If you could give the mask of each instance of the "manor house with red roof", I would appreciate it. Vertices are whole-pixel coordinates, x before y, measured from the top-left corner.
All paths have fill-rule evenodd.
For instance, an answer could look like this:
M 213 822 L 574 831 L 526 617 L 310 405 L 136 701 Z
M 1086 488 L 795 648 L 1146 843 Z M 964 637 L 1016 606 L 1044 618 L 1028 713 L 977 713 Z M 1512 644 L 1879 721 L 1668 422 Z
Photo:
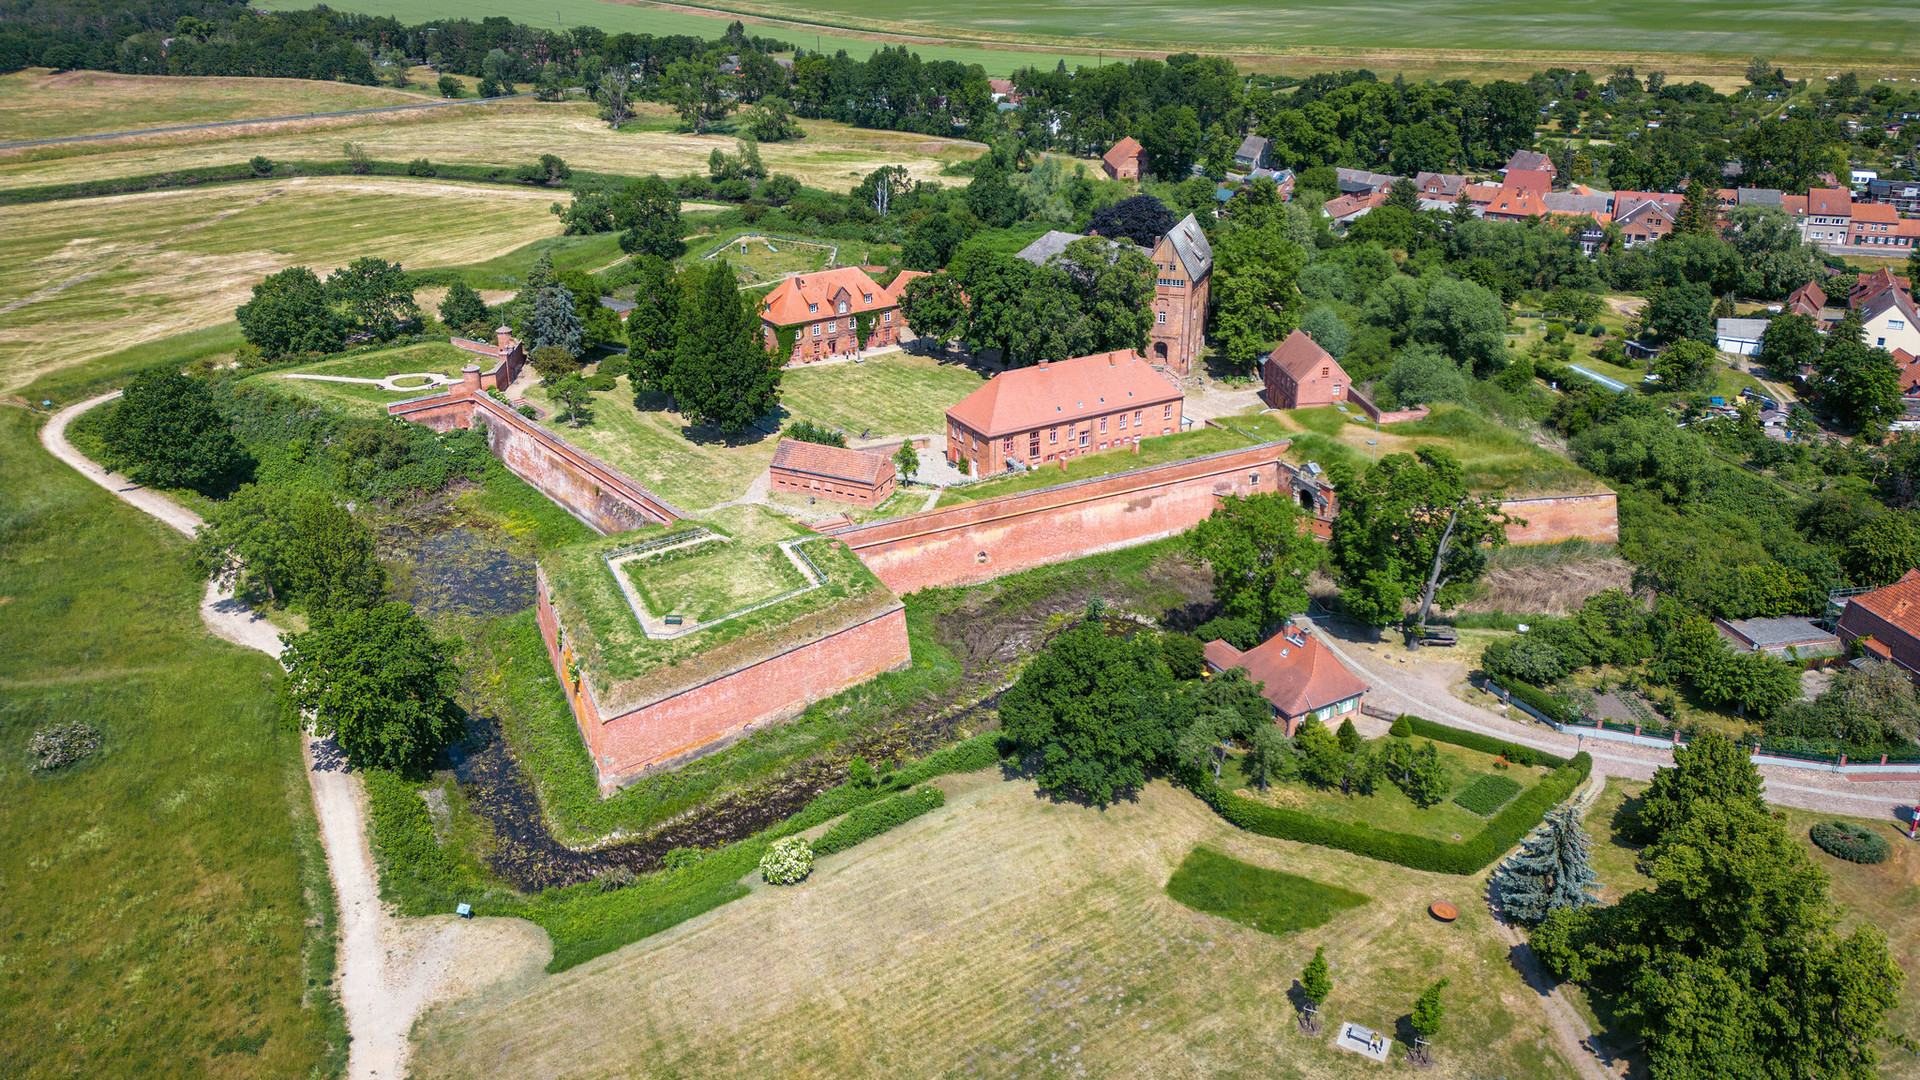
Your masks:
M 762 300 L 761 315 L 766 346 L 777 353 L 781 331 L 791 329 L 793 339 L 783 363 L 807 363 L 833 357 L 851 357 L 864 350 L 899 344 L 906 329 L 895 292 L 880 285 L 858 267 L 846 267 L 817 273 L 796 275 L 783 280 Z M 895 284 L 904 287 L 905 277 Z
M 1175 381 L 1130 349 L 1003 371 L 947 412 L 946 461 L 975 476 L 985 476 L 1020 467 L 1036 467 L 1082 454 L 1137 444 L 1141 438 L 1177 432 L 1181 429 L 1183 393 Z

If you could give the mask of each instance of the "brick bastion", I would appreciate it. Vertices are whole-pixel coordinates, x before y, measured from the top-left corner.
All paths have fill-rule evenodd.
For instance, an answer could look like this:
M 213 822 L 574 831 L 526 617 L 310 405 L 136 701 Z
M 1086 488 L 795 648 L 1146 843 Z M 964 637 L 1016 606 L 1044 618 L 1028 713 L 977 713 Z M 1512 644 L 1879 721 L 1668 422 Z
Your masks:
M 478 367 L 468 366 L 463 383 L 438 394 L 388 404 L 387 414 L 441 431 L 483 426 L 492 453 L 511 471 L 602 535 L 673 522 L 683 516 L 674 506 L 604 462 L 575 447 L 482 390 Z

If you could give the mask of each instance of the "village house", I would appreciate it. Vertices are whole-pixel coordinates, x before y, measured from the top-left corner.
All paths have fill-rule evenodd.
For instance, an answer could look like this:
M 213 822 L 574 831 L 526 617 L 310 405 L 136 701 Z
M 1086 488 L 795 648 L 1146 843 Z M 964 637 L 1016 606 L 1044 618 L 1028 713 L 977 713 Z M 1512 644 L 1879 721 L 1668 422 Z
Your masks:
M 1448 174 L 1429 172 L 1419 172 L 1414 179 L 1421 198 L 1444 200 L 1450 202 L 1456 200 L 1467 184 L 1467 176 L 1460 174 Z
M 1905 214 L 1920 214 L 1920 181 L 1898 181 L 1882 179 L 1868 181 L 1863 197 L 1864 201 L 1892 205 L 1896 211 Z M 1856 204 L 1862 200 L 1856 198 Z
M 1911 251 L 1920 237 L 1920 220 L 1902 218 L 1894 206 L 1884 203 L 1854 203 L 1848 241 L 1851 245 L 1897 249 L 1886 254 L 1903 255 Z
M 796 275 L 780 282 L 760 303 L 766 347 L 778 353 L 782 331 L 793 334 L 783 362 L 806 363 L 833 357 L 853 357 L 863 350 L 898 345 L 906 330 L 896 295 L 879 285 L 859 267 L 845 267 L 813 274 Z
M 1129 349 L 1001 372 L 947 412 L 946 461 L 973 476 L 984 476 L 1018 468 L 1031 468 L 1083 454 L 1138 444 L 1139 439 L 1181 431 L 1183 392 L 1176 382 Z
M 1214 675 L 1236 668 L 1244 669 L 1253 682 L 1263 684 L 1262 693 L 1272 708 L 1275 720 L 1291 738 L 1309 716 L 1331 726 L 1359 711 L 1370 686 L 1355 676 L 1318 638 L 1318 633 L 1305 616 L 1295 616 L 1281 632 L 1252 649 L 1243 652 L 1221 639 L 1205 643 L 1203 654 L 1207 674 Z
M 1110 178 L 1121 180 L 1138 180 L 1142 174 L 1144 151 L 1140 143 L 1128 135 L 1119 140 L 1102 158 L 1102 168 Z
M 1263 398 L 1271 409 L 1291 409 L 1344 404 L 1349 400 L 1351 382 L 1339 363 L 1304 331 L 1296 329 L 1262 362 Z
M 1807 196 L 1802 227 L 1803 237 L 1807 242 L 1819 245 L 1845 245 L 1849 234 L 1852 215 L 1851 192 L 1844 188 L 1811 189 Z
M 1863 655 L 1892 662 L 1912 675 L 1920 674 L 1920 569 L 1909 569 L 1896 583 L 1850 598 L 1846 603 L 1837 624 L 1838 637 L 1850 648 L 1858 645 Z
M 1519 222 L 1535 216 L 1544 216 L 1550 212 L 1544 200 L 1551 190 L 1551 176 L 1543 171 L 1514 169 L 1508 172 L 1496 198 L 1484 208 L 1483 217 L 1496 221 Z
M 1848 308 L 1858 308 L 1889 291 L 1910 291 L 1911 284 L 1908 278 L 1895 274 L 1889 269 L 1883 267 L 1858 277 L 1848 293 L 1847 304 Z
M 1920 312 L 1916 311 L 1910 292 L 1899 288 L 1890 288 L 1878 292 L 1860 305 L 1863 342 L 1875 348 L 1920 353 Z
M 1557 177 L 1557 168 L 1546 154 L 1527 150 L 1519 150 L 1514 152 L 1504 167 L 1500 170 L 1504 176 L 1516 171 L 1542 172 L 1548 177 L 1549 186 Z
M 1331 219 L 1333 225 L 1343 227 L 1386 203 L 1390 192 L 1384 190 L 1367 193 L 1342 195 L 1326 202 L 1322 208 L 1322 213 Z
M 1613 218 L 1620 231 L 1623 245 L 1628 248 L 1655 242 L 1671 234 L 1684 200 L 1681 194 L 1624 191 L 1615 193 Z
M 896 490 L 896 467 L 887 455 L 784 438 L 779 442 L 768 470 L 771 489 L 871 507 L 885 502 Z
M 1336 177 L 1339 188 L 1343 194 L 1364 195 L 1387 192 L 1401 177 L 1364 170 L 1337 168 Z
M 1789 295 L 1785 311 L 1789 314 L 1804 315 L 1817 318 L 1827 303 L 1827 297 L 1815 282 L 1810 281 Z
M 1271 167 L 1270 143 L 1268 139 L 1255 135 L 1248 135 L 1239 146 L 1234 157 L 1234 167 L 1240 172 L 1249 173 L 1253 170 Z
M 1156 267 L 1155 294 L 1152 304 L 1155 319 L 1149 331 L 1149 353 L 1151 360 L 1185 375 L 1202 354 L 1206 317 L 1209 303 L 1213 251 L 1195 216 L 1190 214 L 1158 240 L 1151 255 Z

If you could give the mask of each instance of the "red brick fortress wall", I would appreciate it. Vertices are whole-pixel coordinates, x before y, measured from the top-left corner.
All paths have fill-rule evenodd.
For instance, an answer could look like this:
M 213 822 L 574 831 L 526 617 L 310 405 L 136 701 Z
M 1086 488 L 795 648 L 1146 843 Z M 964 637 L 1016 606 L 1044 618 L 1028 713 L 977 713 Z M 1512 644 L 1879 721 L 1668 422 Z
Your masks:
M 680 511 L 623 474 L 569 444 L 472 385 L 453 387 L 450 393 L 389 404 L 389 415 L 424 424 L 438 431 L 482 425 L 487 431 L 489 449 L 513 472 L 601 534 L 610 534 L 678 520 Z
M 602 719 L 591 689 L 569 674 L 571 657 L 561 641 L 544 574 L 538 580 L 538 624 L 593 761 L 603 795 L 654 771 L 673 767 L 725 747 L 758 728 L 798 716 L 808 705 L 887 671 L 904 669 L 911 664 L 904 605 L 896 604 L 879 615 L 841 631 L 723 675 L 625 713 Z
M 1548 544 L 1576 538 L 1615 544 L 1618 540 L 1617 496 L 1612 491 L 1590 494 L 1514 499 L 1503 502 L 1504 511 L 1528 522 L 1526 526 L 1509 526 L 1506 533 L 1509 543 L 1519 545 Z
M 1285 490 L 1279 456 L 1288 443 L 1273 443 L 1016 494 L 833 532 L 895 593 L 901 596 L 925 587 L 971 584 L 1045 564 L 1058 562 L 1178 534 L 1211 514 L 1221 495 Z

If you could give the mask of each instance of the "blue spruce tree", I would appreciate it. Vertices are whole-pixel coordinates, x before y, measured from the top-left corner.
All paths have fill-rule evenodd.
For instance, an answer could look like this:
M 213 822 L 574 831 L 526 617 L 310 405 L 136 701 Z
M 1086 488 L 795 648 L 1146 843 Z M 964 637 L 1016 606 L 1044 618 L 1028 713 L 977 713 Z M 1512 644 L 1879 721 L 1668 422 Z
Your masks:
M 535 295 L 531 318 L 534 350 L 547 346 L 557 346 L 576 356 L 582 352 L 584 327 L 576 311 L 573 294 L 563 285 L 553 283 L 541 287 Z
M 1535 926 L 1556 910 L 1596 906 L 1599 884 L 1590 864 L 1590 840 L 1581 825 L 1579 816 L 1570 805 L 1551 810 L 1540 827 L 1524 843 L 1521 850 L 1506 860 L 1492 878 L 1495 892 L 1509 920 Z

